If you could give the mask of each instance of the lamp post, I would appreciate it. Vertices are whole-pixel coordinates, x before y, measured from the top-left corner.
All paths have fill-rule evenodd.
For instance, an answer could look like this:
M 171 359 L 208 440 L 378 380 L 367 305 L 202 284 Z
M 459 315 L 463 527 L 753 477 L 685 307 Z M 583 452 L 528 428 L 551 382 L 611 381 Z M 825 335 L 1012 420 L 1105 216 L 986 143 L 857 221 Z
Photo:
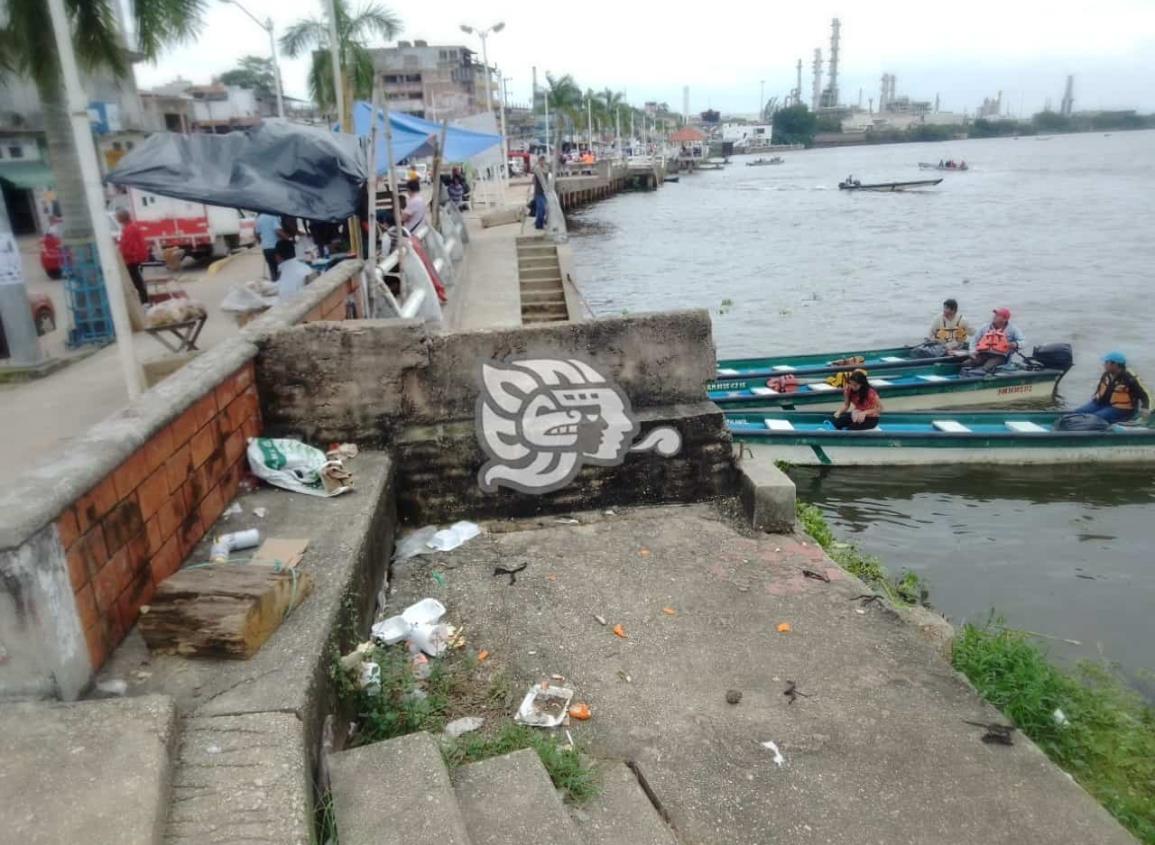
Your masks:
M 460 29 L 467 34 L 475 34 L 480 38 L 482 46 L 482 56 L 485 73 L 486 107 L 487 112 L 493 116 L 496 124 L 497 117 L 494 113 L 491 72 L 487 54 L 487 39 L 490 34 L 497 33 L 504 29 L 504 22 L 499 22 L 489 27 L 483 29 L 461 24 Z M 503 117 L 500 129 L 501 137 L 501 145 L 502 166 L 499 172 L 504 174 L 506 165 L 508 161 L 507 141 Z M 502 187 L 504 192 L 505 179 L 503 175 Z
M 765 108 L 765 101 L 764 92 L 765 80 L 760 80 L 760 96 L 757 116 L 758 114 L 758 122 L 761 123 L 763 112 Z
M 236 7 L 260 27 L 266 31 L 269 37 L 272 64 L 274 74 L 276 91 L 277 113 L 280 118 L 285 117 L 284 108 L 282 84 L 276 47 L 273 22 L 270 16 L 263 22 L 254 15 L 237 0 L 222 0 L 222 2 Z

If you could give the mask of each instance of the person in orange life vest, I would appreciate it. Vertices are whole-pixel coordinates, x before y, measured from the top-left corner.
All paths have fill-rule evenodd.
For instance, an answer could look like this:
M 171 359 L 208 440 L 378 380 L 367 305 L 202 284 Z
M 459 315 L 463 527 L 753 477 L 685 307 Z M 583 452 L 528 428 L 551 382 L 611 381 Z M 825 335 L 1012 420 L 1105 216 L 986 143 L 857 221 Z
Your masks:
M 1012 353 L 1026 345 L 1022 333 L 1010 322 L 1011 312 L 1006 307 L 993 310 L 993 319 L 976 333 L 971 356 L 962 363 L 965 368 L 980 367 L 989 373 L 1007 362 Z
M 1075 409 L 1072 413 L 1092 414 L 1100 417 L 1110 423 L 1122 422 L 1138 416 L 1149 417 L 1151 404 L 1149 393 L 1136 376 L 1127 370 L 1126 359 L 1122 352 L 1113 351 L 1104 356 L 1104 370 L 1091 401 Z
M 870 386 L 867 372 L 862 369 L 856 369 L 850 374 L 844 393 L 844 403 L 841 409 L 834 414 L 833 425 L 834 429 L 858 431 L 872 429 L 877 426 L 883 407 L 877 392 Z
M 143 306 L 149 303 L 147 289 L 141 273 L 141 264 L 151 259 L 150 251 L 139 223 L 132 220 L 129 210 L 121 208 L 116 213 L 116 218 L 121 227 L 119 242 L 118 246 L 139 299 Z

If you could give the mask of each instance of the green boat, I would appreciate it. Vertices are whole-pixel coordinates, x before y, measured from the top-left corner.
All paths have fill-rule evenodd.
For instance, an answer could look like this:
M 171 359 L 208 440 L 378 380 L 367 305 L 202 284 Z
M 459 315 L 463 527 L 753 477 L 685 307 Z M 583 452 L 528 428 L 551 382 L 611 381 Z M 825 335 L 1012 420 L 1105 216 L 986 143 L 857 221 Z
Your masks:
M 901 368 L 939 363 L 957 362 L 962 356 L 946 356 L 934 358 L 914 358 L 912 345 L 896 347 L 845 352 L 730 359 L 719 360 L 717 368 L 717 381 L 724 381 L 736 378 L 755 376 L 768 377 L 789 374 L 800 376 L 826 375 L 839 371 L 862 367 L 871 371 Z M 835 363 L 849 358 L 862 358 L 864 362 L 856 364 L 841 364 Z
M 877 428 L 859 432 L 832 430 L 828 414 L 780 411 L 761 413 L 726 413 L 726 423 L 734 438 L 757 460 L 784 461 L 793 465 L 832 466 L 941 465 L 962 463 L 1009 465 L 1155 462 L 1155 430 L 1148 425 L 1131 424 L 1115 425 L 1104 431 L 1056 431 L 1053 426 L 1061 413 L 999 411 L 960 413 L 941 411 L 914 413 L 884 413 Z
M 917 410 L 936 408 L 986 407 L 1027 402 L 1052 402 L 1059 382 L 1065 373 L 1066 369 L 1009 367 L 1000 369 L 989 375 L 963 375 L 956 365 L 937 364 L 929 366 L 888 371 L 882 376 L 871 374 L 870 380 L 888 411 Z M 750 378 L 711 383 L 707 397 L 728 411 L 752 411 L 758 409 L 834 411 L 843 405 L 843 390 L 818 378 L 788 387 L 771 387 L 774 379 Z M 719 385 L 735 385 L 733 389 L 715 389 Z

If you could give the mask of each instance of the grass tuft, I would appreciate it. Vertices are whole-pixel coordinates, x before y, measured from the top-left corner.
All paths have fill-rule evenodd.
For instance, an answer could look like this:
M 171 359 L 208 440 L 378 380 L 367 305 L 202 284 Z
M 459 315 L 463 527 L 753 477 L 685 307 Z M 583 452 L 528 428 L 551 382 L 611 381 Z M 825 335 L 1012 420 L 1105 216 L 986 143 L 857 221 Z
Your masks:
M 1070 674 L 1050 664 L 1045 654 L 1025 633 L 1006 629 L 994 616 L 984 627 L 966 625 L 954 641 L 953 661 L 983 695 L 1095 797 L 1141 842 L 1155 845 L 1155 710 L 1106 666 L 1083 662 Z M 1066 725 L 1054 715 L 1058 708 L 1067 719 Z

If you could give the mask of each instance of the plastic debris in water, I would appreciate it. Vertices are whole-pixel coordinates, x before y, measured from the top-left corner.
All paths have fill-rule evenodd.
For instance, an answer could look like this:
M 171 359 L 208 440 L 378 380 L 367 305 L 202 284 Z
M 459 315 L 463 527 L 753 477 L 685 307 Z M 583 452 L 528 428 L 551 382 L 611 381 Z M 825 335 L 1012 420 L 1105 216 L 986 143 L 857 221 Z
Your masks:
M 778 747 L 774 741 L 767 741 L 760 743 L 763 747 L 769 750 L 773 753 L 773 762 L 780 767 L 784 764 L 785 760 Z

